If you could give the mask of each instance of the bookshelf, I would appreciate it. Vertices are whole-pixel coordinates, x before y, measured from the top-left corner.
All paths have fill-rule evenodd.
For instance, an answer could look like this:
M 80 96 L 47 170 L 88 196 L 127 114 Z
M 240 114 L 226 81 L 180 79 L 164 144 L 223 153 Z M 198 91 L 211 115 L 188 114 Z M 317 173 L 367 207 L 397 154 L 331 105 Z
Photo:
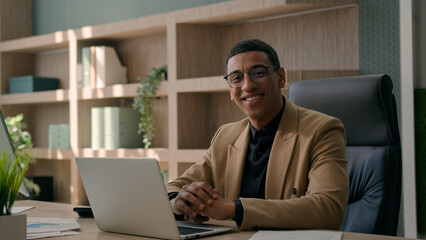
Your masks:
M 162 170 L 168 170 L 170 179 L 177 177 L 204 154 L 209 145 L 211 138 L 219 126 L 228 122 L 239 120 L 245 116 L 230 100 L 228 86 L 222 78 L 226 70 L 225 59 L 230 48 L 238 41 L 249 38 L 260 38 L 275 47 L 283 66 L 287 69 L 288 82 L 326 77 L 358 75 L 358 8 L 356 0 L 237 0 L 107 24 L 85 27 L 36 36 L 30 36 L 25 32 L 7 37 L 8 31 L 0 28 L 2 39 L 0 43 L 0 105 L 6 117 L 23 112 L 34 141 L 33 155 L 38 159 L 38 163 L 30 168 L 29 175 L 54 175 L 54 201 L 86 205 L 87 199 L 75 162 L 75 158 L 85 156 L 116 157 L 156 157 Z M 130 106 L 139 86 L 139 77 L 146 77 L 150 68 L 168 65 L 168 81 L 162 83 L 155 98 L 157 103 L 154 112 L 156 123 L 156 136 L 150 149 L 138 149 L 91 150 L 91 130 L 90 111 L 91 107 L 116 106 Z M 106 44 L 115 48 L 122 64 L 127 67 L 128 83 L 98 88 L 78 89 L 77 84 L 77 64 L 81 62 L 81 49 L 86 46 Z M 60 78 L 60 90 L 17 94 L 8 94 L 10 76 L 31 75 Z M 70 124 L 70 149 L 48 149 L 48 125 L 61 123 Z M 0 13 L 0 19 L 11 18 Z M 283 94 L 287 93 L 287 87 L 283 89 Z M 21 6 L 4 5 L 13 8 Z

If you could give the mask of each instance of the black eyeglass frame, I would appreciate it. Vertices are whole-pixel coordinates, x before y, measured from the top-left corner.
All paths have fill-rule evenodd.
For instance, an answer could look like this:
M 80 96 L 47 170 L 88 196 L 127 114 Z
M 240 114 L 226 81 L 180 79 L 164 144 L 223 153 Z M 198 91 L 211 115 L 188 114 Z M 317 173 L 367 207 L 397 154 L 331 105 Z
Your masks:
M 255 68 L 259 67 L 263 67 L 267 69 L 275 71 L 281 67 L 279 66 L 270 66 L 260 65 L 256 65 L 258 66 L 253 66 L 250 70 L 250 71 L 246 72 L 250 77 L 250 78 L 252 81 L 255 77 L 250 74 L 250 72 Z M 233 73 L 227 74 L 227 75 L 223 77 L 231 88 L 236 88 L 241 86 L 234 86 L 229 82 L 228 77 L 233 74 L 235 74 L 235 72 L 231 72 Z M 245 75 L 245 73 L 241 73 L 244 75 Z

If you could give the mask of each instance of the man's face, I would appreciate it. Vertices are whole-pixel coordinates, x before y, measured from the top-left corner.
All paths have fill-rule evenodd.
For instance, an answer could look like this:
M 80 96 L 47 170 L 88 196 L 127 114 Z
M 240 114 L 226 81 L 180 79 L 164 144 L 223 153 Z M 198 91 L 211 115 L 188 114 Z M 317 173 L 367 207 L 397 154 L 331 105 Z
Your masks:
M 271 121 L 280 110 L 282 105 L 281 88 L 285 87 L 285 73 L 283 68 L 279 68 L 276 72 L 273 68 L 269 68 L 266 75 L 255 82 L 247 73 L 258 66 L 274 67 L 268 58 L 267 54 L 261 51 L 251 51 L 235 55 L 230 58 L 227 65 L 227 74 L 232 73 L 239 72 L 244 74 L 244 78 L 240 87 L 230 87 L 231 100 L 233 100 L 236 104 L 248 117 L 253 126 L 258 129 L 262 128 L 270 121 Z

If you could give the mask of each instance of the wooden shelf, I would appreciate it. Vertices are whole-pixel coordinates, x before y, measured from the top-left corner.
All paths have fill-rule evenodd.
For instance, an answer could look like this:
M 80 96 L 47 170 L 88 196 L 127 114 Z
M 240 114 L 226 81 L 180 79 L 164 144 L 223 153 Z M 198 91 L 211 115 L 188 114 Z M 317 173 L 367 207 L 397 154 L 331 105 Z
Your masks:
M 136 95 L 137 89 L 141 87 L 141 84 L 137 83 L 133 83 L 129 84 L 119 84 L 102 88 L 95 88 L 97 89 L 90 88 L 80 89 L 78 92 L 78 99 L 81 100 L 105 99 L 110 98 L 134 98 Z M 167 96 L 168 92 L 168 88 L 169 82 L 162 82 L 155 96 L 162 97 Z
M 26 152 L 30 154 L 36 159 L 45 159 L 64 160 L 71 160 L 75 158 L 75 156 L 72 150 L 70 149 L 59 149 L 39 148 L 32 148 L 30 149 L 25 149 L 25 153 Z
M 226 72 L 225 60 L 231 47 L 237 42 L 245 39 L 258 38 L 272 45 L 276 50 L 282 65 L 287 70 L 287 84 L 282 93 L 287 94 L 288 85 L 293 82 L 317 78 L 358 75 L 359 62 L 358 51 L 358 9 L 356 0 L 235 0 L 123 21 L 62 31 L 38 36 L 33 36 L 0 42 L 0 106 L 5 116 L 11 116 L 23 112 L 35 146 L 32 152 L 39 161 L 29 173 L 36 175 L 50 174 L 55 176 L 55 201 L 69 202 L 75 204 L 87 203 L 86 197 L 75 161 L 75 157 L 153 157 L 158 159 L 162 170 L 168 170 L 172 180 L 201 158 L 209 146 L 212 137 L 220 125 L 246 117 L 230 99 L 228 86 L 223 77 Z M 91 108 L 107 106 L 130 106 L 140 85 L 140 79 L 148 76 L 150 68 L 168 65 L 168 81 L 161 84 L 155 97 L 154 118 L 157 131 L 151 149 L 91 150 Z M 81 61 L 82 48 L 91 45 L 108 45 L 114 47 L 121 62 L 127 69 L 128 83 L 97 89 L 77 89 L 77 66 Z M 34 75 L 60 78 L 60 90 L 20 94 L 9 94 L 9 77 Z M 48 125 L 60 123 L 70 124 L 70 149 L 48 149 Z M 26 32 L 14 36 L 25 36 Z
M 65 102 L 69 101 L 69 90 L 58 89 L 58 90 L 47 91 L 43 91 L 30 93 L 26 93 L 6 94 L 0 95 L 0 103 L 3 105 L 26 104 L 50 103 L 53 102 Z

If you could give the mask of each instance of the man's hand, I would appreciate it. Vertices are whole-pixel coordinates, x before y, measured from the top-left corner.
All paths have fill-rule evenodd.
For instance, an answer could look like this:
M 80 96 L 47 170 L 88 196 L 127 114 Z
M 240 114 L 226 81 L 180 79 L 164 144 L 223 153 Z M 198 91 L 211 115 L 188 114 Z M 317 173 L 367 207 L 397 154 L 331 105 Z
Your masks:
M 225 220 L 231 218 L 235 218 L 235 204 L 233 200 L 226 200 L 220 197 L 216 198 L 218 199 L 213 200 L 212 204 L 211 204 L 207 206 L 202 210 L 201 209 L 201 214 L 210 218 L 218 220 Z
M 184 186 L 176 197 L 170 201 L 172 208 L 173 212 L 178 215 L 184 214 L 191 217 L 194 221 L 199 222 L 203 222 L 208 220 L 208 217 L 202 216 L 201 211 L 205 209 L 207 206 L 212 204 L 214 200 L 218 198 L 218 193 L 210 184 L 203 182 L 194 182 Z

